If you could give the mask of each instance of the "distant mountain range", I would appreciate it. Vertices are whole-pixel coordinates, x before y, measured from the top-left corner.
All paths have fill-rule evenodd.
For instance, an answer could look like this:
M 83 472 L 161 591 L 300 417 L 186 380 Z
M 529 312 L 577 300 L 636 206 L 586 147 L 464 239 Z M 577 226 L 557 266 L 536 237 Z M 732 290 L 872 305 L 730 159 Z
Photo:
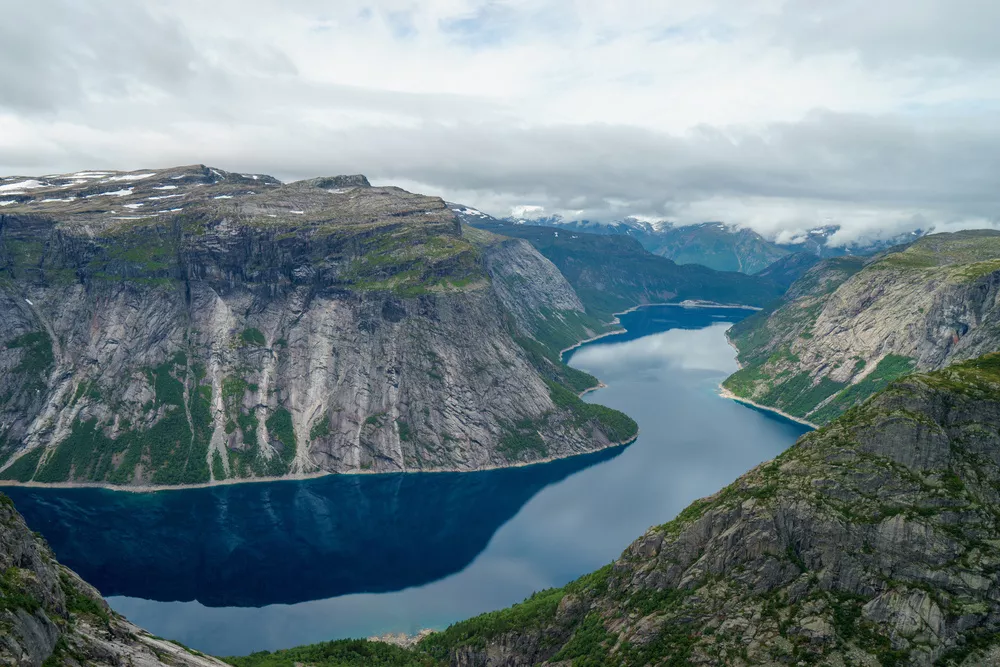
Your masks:
M 778 260 L 790 254 L 805 253 L 821 258 L 844 256 L 868 256 L 896 245 L 910 242 L 924 235 L 924 231 L 918 230 L 884 239 L 864 240 L 847 245 L 831 245 L 832 236 L 841 229 L 839 225 L 828 225 L 815 228 L 791 242 L 780 243 L 770 240 L 750 229 L 720 222 L 709 222 L 681 226 L 666 222 L 653 223 L 630 217 L 608 223 L 585 220 L 567 220 L 557 215 L 537 218 L 507 217 L 502 221 L 510 224 L 549 227 L 605 235 L 624 235 L 633 237 L 650 252 L 671 259 L 679 264 L 699 264 L 721 271 L 736 271 L 748 274 L 758 273 Z
M 693 264 L 685 266 L 646 249 L 637 238 L 629 234 L 601 235 L 590 232 L 590 228 L 555 228 L 500 220 L 468 207 L 450 204 L 450 208 L 466 224 L 492 233 L 526 240 L 556 266 L 572 287 L 589 313 L 601 319 L 636 305 L 698 299 L 763 307 L 780 296 L 811 264 L 798 271 L 790 268 L 791 277 L 777 276 L 773 279 L 750 277 L 731 271 L 720 271 Z

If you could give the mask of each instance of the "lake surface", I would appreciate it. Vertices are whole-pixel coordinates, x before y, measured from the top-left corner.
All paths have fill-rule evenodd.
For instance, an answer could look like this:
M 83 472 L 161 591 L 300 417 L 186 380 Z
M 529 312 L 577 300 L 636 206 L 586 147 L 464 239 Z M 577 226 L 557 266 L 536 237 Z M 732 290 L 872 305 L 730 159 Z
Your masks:
M 153 633 L 217 655 L 235 655 L 333 639 L 434 628 L 522 600 L 536 590 L 564 584 L 613 560 L 650 526 L 666 522 L 695 499 L 719 490 L 751 467 L 782 452 L 807 430 L 804 426 L 717 396 L 717 385 L 737 367 L 723 331 L 749 311 L 730 309 L 648 307 L 620 316 L 626 332 L 591 342 L 565 355 L 570 364 L 594 374 L 609 385 L 586 398 L 627 412 L 640 424 L 640 438 L 629 446 L 551 463 L 505 470 L 465 473 L 330 476 L 318 479 L 139 494 L 90 489 L 6 489 L 30 525 L 48 539 L 59 559 L 101 590 L 115 609 Z

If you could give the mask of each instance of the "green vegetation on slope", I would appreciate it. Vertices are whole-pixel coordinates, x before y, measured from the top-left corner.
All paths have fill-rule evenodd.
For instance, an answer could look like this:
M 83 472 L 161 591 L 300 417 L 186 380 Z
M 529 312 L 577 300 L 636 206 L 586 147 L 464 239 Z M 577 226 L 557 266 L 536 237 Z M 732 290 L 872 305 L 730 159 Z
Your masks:
M 547 227 L 486 222 L 476 223 L 477 227 L 497 234 L 526 239 L 559 269 L 576 291 L 590 315 L 607 322 L 613 314 L 644 303 L 675 302 L 692 299 L 760 306 L 766 305 L 781 294 L 782 289 L 775 283 L 741 274 L 720 272 L 698 265 L 679 266 L 670 260 L 648 252 L 633 238 L 621 235 L 607 236 L 581 232 L 561 233 Z
M 813 418 L 819 423 L 826 423 L 844 412 L 852 406 L 861 403 L 868 397 L 885 388 L 889 383 L 914 371 L 915 365 L 913 360 L 899 355 L 888 355 L 878 362 L 875 369 L 856 384 L 851 385 L 841 391 L 830 401 L 814 413 Z
M 996 310 L 982 292 L 989 287 L 969 284 L 1000 272 L 1000 232 L 981 230 L 928 236 L 869 259 L 846 257 L 822 262 L 793 284 L 782 301 L 734 326 L 729 333 L 743 367 L 723 383 L 735 394 L 823 424 L 887 385 L 892 380 L 916 370 L 918 357 L 927 369 L 998 348 Z M 853 339 L 843 334 L 856 330 L 866 333 Z M 928 342 L 939 354 L 926 354 Z M 962 312 L 977 312 L 972 319 Z M 815 330 L 822 316 L 822 331 Z M 884 326 L 891 320 L 896 326 Z
M 898 364 L 890 359 L 882 370 L 874 373 L 872 382 L 855 384 L 833 380 L 825 375 L 840 366 L 831 364 L 816 373 L 802 366 L 800 351 L 810 348 L 814 339 L 813 328 L 830 296 L 849 280 L 864 269 L 867 259 L 854 257 L 840 257 L 826 260 L 809 270 L 791 286 L 783 300 L 734 325 L 727 334 L 737 349 L 741 368 L 724 381 L 723 386 L 737 395 L 822 424 L 885 385 L 874 378 L 888 377 Z M 861 372 L 863 365 L 854 369 L 854 376 Z
M 640 241 L 650 252 L 670 259 L 681 265 L 699 264 L 716 270 L 756 274 L 791 252 L 776 245 L 749 229 L 732 230 L 719 223 L 704 223 L 697 225 L 662 228 L 655 233 L 640 236 Z
M 988 593 L 971 581 L 991 571 L 998 547 L 984 536 L 994 533 L 1000 466 L 984 457 L 1000 426 L 1000 353 L 895 383 L 779 456 L 709 498 L 698 500 L 667 524 L 652 529 L 615 563 L 562 588 L 538 592 L 519 605 L 466 620 L 421 640 L 418 649 L 445 663 L 460 654 L 472 665 L 488 654 L 511 665 L 566 661 L 574 666 L 723 664 L 730 655 L 741 656 L 742 664 L 939 664 L 985 664 L 983 650 L 1000 645 L 1000 631 Z M 930 430 L 946 435 L 944 442 L 922 443 L 947 458 L 928 469 L 902 465 L 913 445 L 909 436 Z M 920 531 L 920 544 L 901 543 L 881 534 L 878 528 L 889 520 Z M 923 601 L 905 614 L 879 612 L 879 601 Z M 920 630 L 941 614 L 940 630 Z M 848 578 L 830 574 L 832 570 L 852 572 Z M 887 433 L 907 423 L 911 431 Z
M 245 657 L 232 657 L 223 659 L 236 667 L 297 667 L 302 664 L 312 667 L 440 667 L 440 663 L 432 657 L 389 644 L 362 640 L 342 640 L 271 652 L 258 652 Z
M 36 447 L 24 454 L 3 471 L 0 471 L 0 479 L 24 482 L 29 482 L 35 473 L 44 451 L 44 447 Z
M 47 382 L 46 374 L 54 362 L 54 357 L 51 341 L 47 333 L 42 330 L 21 335 L 7 342 L 5 347 L 10 350 L 22 350 L 21 361 L 10 372 L 11 376 L 24 378 L 21 388 L 21 393 L 30 397 L 46 388 Z M 3 397 L 0 401 L 7 401 L 10 397 Z

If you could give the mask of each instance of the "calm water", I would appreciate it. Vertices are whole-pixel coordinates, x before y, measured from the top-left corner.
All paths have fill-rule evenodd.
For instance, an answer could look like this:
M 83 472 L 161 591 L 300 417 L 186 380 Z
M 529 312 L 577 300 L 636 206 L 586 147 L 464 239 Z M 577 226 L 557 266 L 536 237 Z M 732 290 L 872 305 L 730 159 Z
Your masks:
M 716 396 L 717 384 L 737 366 L 723 332 L 746 311 L 652 307 L 621 316 L 627 332 L 588 344 L 567 355 L 571 364 L 601 378 L 608 386 L 587 398 L 625 411 L 638 421 L 642 434 L 632 446 L 552 463 L 509 470 L 466 473 L 336 476 L 311 480 L 144 494 L 91 490 L 7 489 L 32 527 L 45 535 L 59 558 L 102 591 L 114 608 L 150 631 L 210 653 L 231 655 L 333 639 L 435 627 L 519 601 L 535 590 L 560 585 L 607 563 L 650 526 L 667 521 L 691 501 L 720 489 L 751 467 L 788 447 L 806 428 Z

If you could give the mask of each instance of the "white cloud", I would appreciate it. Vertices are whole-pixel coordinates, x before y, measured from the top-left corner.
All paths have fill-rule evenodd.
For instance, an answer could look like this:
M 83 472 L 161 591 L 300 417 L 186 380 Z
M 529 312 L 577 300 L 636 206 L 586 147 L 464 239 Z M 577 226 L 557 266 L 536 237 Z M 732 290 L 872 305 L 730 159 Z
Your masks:
M 814 3 L 809 0 L 641 0 L 625 5 L 594 0 L 381 0 L 374 3 L 259 0 L 173 3 L 45 0 L 6 7 L 0 43 L 0 173 L 35 174 L 94 168 L 139 169 L 202 162 L 241 172 L 267 172 L 285 179 L 365 171 L 374 181 L 407 184 L 502 216 L 516 206 L 539 206 L 547 213 L 598 219 L 635 215 L 689 222 L 720 219 L 786 237 L 825 220 L 844 225 L 843 238 L 913 227 L 979 225 L 997 220 L 1000 198 L 1000 48 L 991 31 L 1000 19 L 1000 5 L 967 0 Z

